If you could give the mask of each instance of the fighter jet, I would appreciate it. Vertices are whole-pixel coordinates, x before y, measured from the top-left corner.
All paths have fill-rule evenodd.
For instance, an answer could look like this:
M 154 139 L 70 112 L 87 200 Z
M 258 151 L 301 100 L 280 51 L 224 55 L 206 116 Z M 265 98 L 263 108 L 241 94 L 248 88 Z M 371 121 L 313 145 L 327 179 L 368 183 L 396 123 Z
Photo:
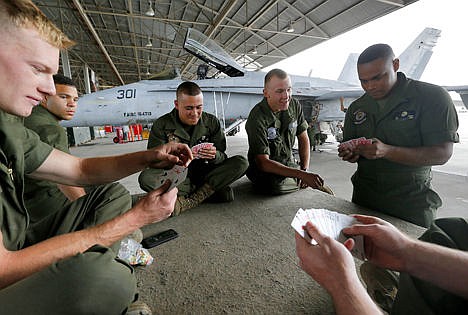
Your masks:
M 221 121 L 226 133 L 230 133 L 238 123 L 247 118 L 252 107 L 262 99 L 265 72 L 257 71 L 249 71 L 240 65 L 215 42 L 194 29 L 188 29 L 183 48 L 204 62 L 198 74 L 199 79 L 194 80 L 201 88 L 204 94 L 204 110 L 216 115 Z M 79 99 L 78 106 L 74 119 L 63 123 L 65 127 L 114 125 L 118 126 L 139 123 L 150 124 L 160 116 L 170 111 L 174 106 L 175 90 L 182 81 L 175 71 L 175 78 L 160 80 L 145 80 L 84 95 Z M 356 66 L 357 54 L 351 54 L 344 67 L 338 80 L 331 80 L 313 77 L 291 75 L 293 90 L 293 97 L 301 103 L 307 120 L 311 123 L 319 122 L 328 124 L 333 135 L 340 132 L 339 127 L 344 119 L 344 108 L 357 98 L 363 94 L 357 75 Z M 419 79 L 428 62 L 441 31 L 433 28 L 425 28 L 399 57 L 401 70 L 410 78 Z M 207 65 L 213 67 L 222 77 L 206 78 Z

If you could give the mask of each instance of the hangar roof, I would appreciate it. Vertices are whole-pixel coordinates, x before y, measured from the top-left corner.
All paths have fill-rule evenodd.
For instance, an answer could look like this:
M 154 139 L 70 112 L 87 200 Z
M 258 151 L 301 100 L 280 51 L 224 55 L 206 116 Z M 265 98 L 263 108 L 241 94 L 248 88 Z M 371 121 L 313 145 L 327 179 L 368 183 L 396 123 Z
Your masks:
M 192 79 L 196 76 L 197 66 L 202 63 L 182 48 L 187 29 L 192 27 L 213 39 L 232 56 L 248 67 L 260 69 L 273 64 L 363 24 L 417 1 L 411 0 L 213 0 L 34 0 L 41 10 L 61 28 L 69 37 L 78 43 L 69 52 L 72 76 L 79 83 L 83 77 L 83 65 L 86 64 L 95 72 L 101 86 L 112 86 L 130 83 L 150 78 L 152 74 L 174 67 L 179 68 L 183 78 Z

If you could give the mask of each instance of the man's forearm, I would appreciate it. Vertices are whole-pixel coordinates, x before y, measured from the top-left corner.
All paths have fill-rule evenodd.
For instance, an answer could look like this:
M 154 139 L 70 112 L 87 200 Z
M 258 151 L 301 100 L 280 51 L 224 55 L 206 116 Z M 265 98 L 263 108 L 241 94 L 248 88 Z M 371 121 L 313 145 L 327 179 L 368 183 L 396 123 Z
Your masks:
M 3 288 L 45 268 L 58 261 L 75 255 L 83 252 L 96 244 L 100 244 L 106 246 L 110 246 L 144 224 L 138 222 L 138 218 L 128 212 L 124 214 L 100 225 L 83 230 L 54 237 L 41 242 L 18 251 L 3 252 L 1 256 L 0 269 L 0 288 Z
M 393 162 L 396 162 L 402 164 L 416 166 L 424 166 L 441 165 L 446 163 L 451 156 L 453 143 L 445 143 L 445 144 L 427 147 L 416 147 L 418 148 L 400 147 L 387 145 L 387 151 L 383 157 Z
M 128 176 L 142 170 L 147 167 L 151 159 L 152 151 L 141 151 L 117 156 L 97 158 L 90 158 L 84 159 L 82 165 L 83 171 L 86 175 L 87 181 L 83 184 L 102 184 L 112 182 Z
M 112 182 L 128 176 L 141 170 L 146 167 L 152 157 L 153 151 L 142 151 L 118 156 L 81 159 L 54 149 L 44 163 L 30 175 L 34 178 L 50 181 L 66 185 L 77 186 L 84 186 L 94 184 L 102 184 Z
M 347 285 L 343 283 L 338 289 L 333 292 L 329 292 L 333 299 L 335 310 L 337 315 L 356 315 L 354 314 L 369 315 L 382 314 L 381 310 L 380 310 L 372 300 L 358 279 L 357 278 L 354 282 Z
M 302 170 L 306 169 L 309 167 L 310 159 L 310 141 L 309 139 L 306 131 L 305 131 L 298 136 L 298 143 L 300 162 L 300 166 Z
M 284 165 L 276 161 L 267 158 L 265 159 L 261 159 L 261 162 L 258 158 L 257 160 L 257 164 L 260 170 L 267 173 L 271 173 L 285 177 L 298 178 L 300 174 L 302 171 L 298 169 L 292 168 Z
M 407 256 L 405 260 L 406 264 L 404 270 L 411 275 L 432 283 L 448 291 L 464 297 L 468 299 L 468 253 L 464 251 L 458 250 L 420 241 L 415 241 L 407 251 Z

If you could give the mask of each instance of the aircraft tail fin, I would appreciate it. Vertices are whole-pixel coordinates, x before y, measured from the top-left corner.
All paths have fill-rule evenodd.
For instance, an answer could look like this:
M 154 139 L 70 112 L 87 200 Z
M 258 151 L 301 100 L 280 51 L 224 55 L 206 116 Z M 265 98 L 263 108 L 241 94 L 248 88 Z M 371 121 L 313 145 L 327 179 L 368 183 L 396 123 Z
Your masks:
M 433 28 L 425 28 L 418 36 L 402 53 L 399 57 L 400 63 L 400 71 L 404 72 L 406 76 L 415 79 L 419 79 L 424 71 L 432 55 L 432 49 L 436 44 L 437 40 L 440 35 L 441 31 Z M 355 53 L 351 53 L 348 58 L 338 79 L 340 81 L 355 85 L 360 85 L 356 69 L 357 62 L 359 55 Z
M 433 53 L 432 49 L 436 44 L 439 36 L 440 38 L 441 30 L 433 28 L 425 28 L 419 35 L 402 53 L 399 57 L 400 63 L 400 71 L 404 72 L 406 76 L 416 80 L 420 78 Z
M 359 55 L 358 53 L 352 53 L 350 54 L 349 54 L 346 62 L 342 70 L 338 79 L 340 81 L 354 85 L 360 86 L 360 82 L 358 78 L 357 69 L 356 71 L 357 62 Z

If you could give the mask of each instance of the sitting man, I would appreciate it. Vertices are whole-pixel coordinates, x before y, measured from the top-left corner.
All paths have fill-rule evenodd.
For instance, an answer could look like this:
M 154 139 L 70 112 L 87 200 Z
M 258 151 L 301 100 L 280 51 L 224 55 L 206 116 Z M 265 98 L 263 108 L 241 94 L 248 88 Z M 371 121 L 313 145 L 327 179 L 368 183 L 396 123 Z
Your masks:
M 194 160 L 189 166 L 188 175 L 185 181 L 178 185 L 179 193 L 174 210 L 173 215 L 178 215 L 182 212 L 195 207 L 211 196 L 210 200 L 217 201 L 232 201 L 234 197 L 230 184 L 244 175 L 248 165 L 246 159 L 241 156 L 235 156 L 228 158 L 225 153 L 226 147 L 226 140 L 218 119 L 213 115 L 203 112 L 203 95 L 198 85 L 192 82 L 183 82 L 178 87 L 176 93 L 175 107 L 171 112 L 166 114 L 155 121 L 151 130 L 148 142 L 148 149 L 170 142 L 180 142 L 185 143 L 192 147 L 201 143 L 213 143 L 212 148 L 202 148 L 198 153 L 199 159 Z M 159 178 L 162 174 L 162 170 L 148 168 L 139 175 L 140 187 L 147 192 L 160 186 Z
M 74 44 L 29 0 L 10 1 L 0 0 L 0 35 L 2 42 L 0 53 L 0 303 L 3 314 L 150 314 L 148 307 L 136 299 L 136 281 L 133 268 L 116 257 L 116 249 L 120 244 L 120 240 L 142 226 L 163 220 L 171 214 L 176 199 L 177 189 L 168 190 L 169 182 L 159 189 L 149 194 L 132 208 L 130 194 L 120 185 L 103 185 L 60 210 L 49 219 L 31 225 L 30 213 L 24 202 L 24 178 L 28 176 L 68 185 L 83 186 L 109 183 L 140 171 L 148 166 L 167 168 L 177 163 L 182 166 L 188 166 L 193 156 L 187 145 L 172 143 L 150 150 L 115 156 L 96 158 L 79 158 L 60 151 L 41 141 L 36 133 L 24 127 L 22 118 L 29 116 L 35 106 L 45 98 L 55 94 L 53 76 L 59 69 L 59 51 Z
M 329 188 L 325 186 L 322 178 L 318 175 L 307 171 L 310 157 L 310 144 L 307 132 L 308 125 L 304 117 L 300 104 L 292 98 L 292 90 L 291 81 L 287 73 L 279 69 L 274 69 L 265 74 L 264 99 L 252 109 L 246 123 L 246 130 L 248 135 L 249 149 L 248 154 L 249 164 L 247 175 L 258 192 L 275 195 L 288 193 L 296 191 L 300 188 L 312 187 L 333 194 Z M 293 159 L 292 149 L 297 136 L 299 147 L 300 169 Z
M 42 141 L 64 152 L 69 153 L 67 134 L 64 128 L 58 124 L 60 120 L 71 120 L 74 116 L 77 105 L 78 95 L 77 89 L 73 81 L 69 78 L 61 74 L 57 74 L 53 76 L 56 91 L 56 95 L 45 96 L 39 106 L 34 107 L 30 116 L 24 119 L 24 125 L 37 133 Z M 30 212 L 31 223 L 43 218 L 43 214 L 50 214 L 62 209 L 71 202 L 85 195 L 86 193 L 83 187 L 71 186 L 58 184 L 48 181 L 34 179 L 27 177 L 25 179 L 25 190 L 24 194 L 26 206 Z
M 383 314 L 371 298 L 371 295 L 387 314 L 465 314 L 468 307 L 468 287 L 466 283 L 468 276 L 468 258 L 467 245 L 468 221 L 463 218 L 437 218 L 419 240 L 412 239 L 384 220 L 374 217 L 359 215 L 353 215 L 359 222 L 342 230 L 345 235 L 351 236 L 362 235 L 364 239 L 365 253 L 368 263 L 380 268 L 387 268 L 401 273 L 399 279 L 372 279 L 362 265 L 361 274 L 367 286 L 367 293 L 356 272 L 355 263 L 349 251 L 356 245 L 351 237 L 343 244 L 326 235 L 309 221 L 303 228 L 317 243 L 313 245 L 296 232 L 296 250 L 301 268 L 319 283 L 332 297 L 336 314 Z

